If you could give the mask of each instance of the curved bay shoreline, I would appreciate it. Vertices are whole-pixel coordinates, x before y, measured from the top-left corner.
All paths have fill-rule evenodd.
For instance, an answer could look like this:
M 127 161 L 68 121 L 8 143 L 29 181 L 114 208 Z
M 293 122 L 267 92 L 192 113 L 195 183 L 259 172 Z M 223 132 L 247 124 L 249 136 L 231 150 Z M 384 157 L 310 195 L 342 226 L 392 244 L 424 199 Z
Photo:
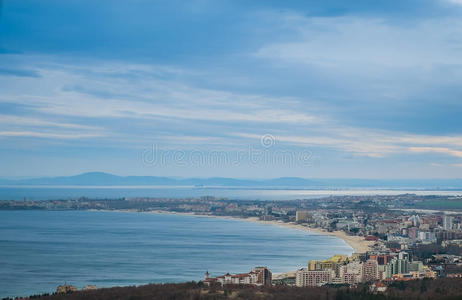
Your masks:
M 148 211 L 144 212 L 140 212 L 136 210 L 107 210 L 114 212 L 118 211 L 121 212 L 133 212 L 157 214 L 166 214 L 179 215 L 203 217 L 217 218 L 235 220 L 258 223 L 263 224 L 279 226 L 304 231 L 309 233 L 329 236 L 333 236 L 342 240 L 347 244 L 353 249 L 355 253 L 363 253 L 369 251 L 374 243 L 373 241 L 366 241 L 364 237 L 347 235 L 344 231 L 336 231 L 330 232 L 319 228 L 315 228 L 307 226 L 300 224 L 292 223 L 288 223 L 280 221 L 267 221 L 261 220 L 256 217 L 251 217 L 243 218 L 245 217 L 222 216 L 205 214 L 189 213 L 178 212 L 159 210 Z

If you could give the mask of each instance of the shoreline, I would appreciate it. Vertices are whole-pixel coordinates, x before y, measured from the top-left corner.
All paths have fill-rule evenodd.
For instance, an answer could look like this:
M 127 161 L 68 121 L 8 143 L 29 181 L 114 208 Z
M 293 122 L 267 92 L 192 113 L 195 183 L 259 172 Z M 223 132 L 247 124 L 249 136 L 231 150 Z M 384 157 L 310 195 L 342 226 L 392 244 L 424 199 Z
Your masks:
M 354 236 L 348 235 L 343 231 L 335 231 L 331 232 L 318 228 L 314 228 L 302 225 L 303 224 L 288 223 L 280 221 L 265 221 L 255 217 L 249 217 L 245 218 L 243 217 L 223 216 L 182 212 L 177 212 L 157 210 L 142 212 L 135 210 L 105 210 L 104 211 L 119 212 L 133 212 L 157 214 L 163 214 L 178 215 L 191 216 L 215 218 L 243 221 L 284 227 L 303 231 L 314 234 L 329 236 L 333 236 L 344 241 L 349 246 L 353 249 L 353 253 L 364 253 L 371 250 L 371 246 L 375 243 L 372 241 L 367 241 L 361 236 Z M 103 210 L 94 210 L 97 211 L 103 211 Z

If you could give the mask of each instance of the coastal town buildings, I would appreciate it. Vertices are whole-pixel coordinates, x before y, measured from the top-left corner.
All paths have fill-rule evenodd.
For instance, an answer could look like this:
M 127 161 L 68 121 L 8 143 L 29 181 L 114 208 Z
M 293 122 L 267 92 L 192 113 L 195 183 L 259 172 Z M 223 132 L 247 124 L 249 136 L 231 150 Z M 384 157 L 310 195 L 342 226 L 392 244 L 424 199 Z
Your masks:
M 224 285 L 231 284 L 258 285 L 256 286 L 267 285 L 272 285 L 272 274 L 270 270 L 266 267 L 257 267 L 248 273 L 234 274 L 227 273 L 221 276 L 211 278 L 208 270 L 205 274 L 205 277 L 203 282 L 207 285 L 216 284 Z
M 453 229 L 453 217 L 449 215 L 444 215 L 443 218 L 443 229 L 445 230 L 449 230 Z
M 347 284 L 352 285 L 360 283 L 371 283 L 383 280 L 402 280 L 410 278 L 416 279 L 421 278 L 433 278 L 434 274 L 426 268 L 421 261 L 411 261 L 408 253 L 404 251 L 396 253 L 366 253 L 367 259 L 360 255 L 353 255 L 349 257 L 342 255 L 337 255 L 325 260 L 311 260 L 308 264 L 307 268 L 303 268 L 296 271 L 295 286 L 318 286 L 328 284 Z
M 275 201 L 233 200 L 210 197 L 177 199 L 159 198 L 132 198 L 111 200 L 87 199 L 88 198 L 44 201 L 0 201 L 0 209 L 11 210 L 25 209 L 82 210 L 92 209 L 117 210 L 127 210 L 145 212 L 168 212 L 231 217 L 284 226 L 336 236 L 343 239 L 353 247 L 357 253 L 350 256 L 338 255 L 329 258 L 310 261 L 304 268 L 290 272 L 287 276 L 278 276 L 275 282 L 281 284 L 304 286 L 309 285 L 374 283 L 378 281 L 385 282 L 441 277 L 462 277 L 462 211 L 451 211 L 425 210 L 426 205 L 434 203 L 448 203 L 453 207 L 462 204 L 462 196 L 424 196 L 405 194 L 404 195 L 342 196 L 334 196 L 317 199 L 305 199 L 294 201 Z M 256 268 L 248 273 L 238 274 L 226 274 L 212 278 L 208 275 L 204 283 L 266 285 L 271 283 L 273 274 L 266 268 Z
M 315 271 L 311 271 L 306 268 L 304 268 L 297 271 L 296 274 L 295 285 L 299 287 L 310 286 L 320 286 L 329 283 L 335 277 L 335 273 L 331 270 Z
M 295 221 L 298 222 L 306 222 L 308 218 L 309 214 L 309 212 L 307 211 L 301 211 L 297 210 L 296 212 L 296 216 Z
M 64 285 L 59 285 L 56 290 L 56 293 L 59 294 L 66 294 L 74 292 L 79 290 L 73 285 L 69 285 L 65 283 Z
M 365 282 L 371 282 L 375 281 L 379 278 L 378 274 L 379 276 L 378 264 L 376 260 L 372 260 L 370 259 L 363 263 L 362 268 L 362 281 Z

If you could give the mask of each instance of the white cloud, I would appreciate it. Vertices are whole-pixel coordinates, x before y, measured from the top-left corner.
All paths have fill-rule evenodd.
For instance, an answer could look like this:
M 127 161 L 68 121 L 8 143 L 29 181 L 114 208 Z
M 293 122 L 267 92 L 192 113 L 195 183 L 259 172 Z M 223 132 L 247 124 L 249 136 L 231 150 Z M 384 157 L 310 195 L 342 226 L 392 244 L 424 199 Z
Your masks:
M 383 19 L 348 17 L 298 17 L 294 23 L 291 18 L 286 26 L 299 33 L 298 38 L 291 41 L 267 43 L 256 52 L 256 57 L 284 60 L 289 62 L 302 63 L 330 68 L 337 70 L 343 68 L 354 68 L 358 71 L 375 67 L 388 69 L 430 66 L 434 64 L 462 64 L 460 49 L 462 42 L 460 35 L 462 31 L 462 21 L 458 18 L 419 21 L 405 26 L 401 24 L 395 26 L 392 22 Z
M 224 122 L 238 122 L 305 124 L 309 124 L 321 121 L 319 117 L 293 108 L 300 105 L 296 100 L 289 98 L 275 98 L 256 95 L 197 88 L 172 80 L 158 79 L 158 75 L 165 67 L 160 70 L 148 66 L 130 65 L 124 68 L 122 64 L 116 63 L 111 67 L 106 63 L 102 65 L 78 65 L 76 73 L 71 66 L 51 65 L 54 69 L 41 66 L 40 72 L 41 78 L 10 79 L 12 88 L 10 92 L 4 91 L 0 96 L 0 102 L 12 102 L 25 105 L 32 106 L 34 110 L 59 116 L 102 118 L 169 118 L 193 120 Z M 142 72 L 144 76 L 135 76 L 128 79 L 120 77 L 128 72 Z M 24 91 L 23 86 L 29 87 Z
M 448 2 L 459 5 L 462 5 L 462 0 L 447 0 Z
M 408 149 L 412 152 L 416 152 L 420 153 L 427 152 L 431 152 L 444 154 L 457 157 L 462 157 L 462 151 L 448 148 L 444 147 L 411 147 Z
M 353 128 L 335 129 L 325 130 L 323 136 L 318 135 L 306 136 L 280 135 L 276 135 L 276 141 L 289 144 L 302 145 L 310 147 L 326 147 L 337 150 L 344 151 L 357 155 L 362 156 L 374 157 L 378 158 L 394 154 L 425 153 L 435 153 L 458 157 L 462 157 L 462 151 L 457 148 L 461 146 L 462 135 L 458 137 L 417 135 L 412 135 L 387 131 L 381 131 Z M 247 133 L 235 133 L 236 136 L 253 139 L 260 139 L 262 135 Z M 444 145 L 447 147 L 436 147 L 433 145 Z M 422 147 L 423 144 L 428 146 Z
M 148 67 L 128 65 L 125 69 L 123 64 L 116 63 L 112 65 L 79 65 L 76 73 L 70 65 L 42 65 L 39 78 L 16 78 L 0 92 L 0 102 L 22 104 L 40 117 L 33 117 L 5 115 L 0 120 L 3 125 L 0 137 L 33 137 L 69 139 L 88 138 L 111 135 L 112 139 L 128 144 L 154 138 L 158 141 L 177 143 L 210 143 L 233 144 L 223 137 L 241 137 L 259 140 L 260 134 L 253 133 L 260 126 L 268 133 L 276 132 L 278 141 L 291 145 L 324 147 L 361 156 L 380 157 L 403 153 L 437 153 L 461 158 L 462 137 L 457 135 L 449 136 L 421 135 L 348 126 L 326 116 L 319 107 L 313 112 L 301 100 L 294 98 L 272 97 L 198 88 L 175 80 L 158 79 L 157 72 L 171 72 Z M 146 128 L 136 127 L 128 131 L 109 125 L 109 120 L 117 120 L 118 124 L 145 120 Z M 194 127 L 177 130 L 169 130 L 169 125 L 179 120 L 188 121 Z M 90 120 L 101 125 L 93 126 L 76 122 L 61 122 L 62 119 Z M 126 78 L 120 76 L 129 72 L 143 72 L 143 76 Z M 37 126 L 55 128 L 51 131 L 35 130 Z M 184 133 L 185 129 L 199 132 L 189 136 Z M 164 122 L 161 130 L 155 127 L 158 120 Z M 241 130 L 247 126 L 251 127 L 246 133 Z M 224 126 L 217 130 L 217 125 Z
M 418 20 L 404 24 L 391 20 L 361 17 L 308 17 L 300 16 L 296 18 L 287 18 L 284 26 L 293 32 L 290 38 L 280 38 L 263 45 L 254 53 L 255 57 L 265 62 L 292 69 L 301 70 L 315 79 L 319 78 L 331 86 L 332 90 L 322 92 L 328 95 L 335 95 L 336 89 L 347 89 L 351 96 L 367 98 L 372 102 L 382 99 L 397 101 L 408 99 L 428 89 L 444 86 L 459 86 L 462 79 L 462 18 L 438 18 Z

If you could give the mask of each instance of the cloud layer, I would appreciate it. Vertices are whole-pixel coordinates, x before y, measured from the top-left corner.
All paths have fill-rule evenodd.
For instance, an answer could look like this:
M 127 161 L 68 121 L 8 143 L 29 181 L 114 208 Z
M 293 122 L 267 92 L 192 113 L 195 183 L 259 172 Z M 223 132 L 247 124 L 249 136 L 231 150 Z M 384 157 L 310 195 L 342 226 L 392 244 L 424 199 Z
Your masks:
M 127 174 L 147 174 L 193 176 L 275 177 L 280 176 L 331 177 L 460 177 L 462 158 L 462 84 L 462 12 L 459 1 L 444 1 L 415 5 L 414 1 L 382 2 L 382 12 L 361 1 L 348 7 L 341 1 L 324 4 L 308 1 L 277 6 L 262 2 L 247 6 L 239 2 L 223 2 L 221 6 L 205 1 L 188 5 L 164 5 L 140 3 L 129 8 L 103 1 L 89 9 L 84 3 L 64 5 L 58 1 L 45 5 L 39 1 L 6 3 L 4 9 L 4 21 L 0 28 L 5 51 L 0 54 L 0 141 L 2 149 L 3 176 L 56 175 L 57 166 L 64 163 L 69 173 L 93 170 Z M 273 135 L 277 141 L 273 150 L 300 151 L 310 150 L 318 168 L 288 167 L 283 165 L 239 166 L 223 166 L 185 169 L 163 166 L 159 169 L 146 168 L 139 158 L 143 150 L 155 144 L 164 150 L 213 151 L 239 152 L 251 146 L 260 147 L 261 135 Z M 19 154 L 25 156 L 33 168 L 17 162 Z M 132 14 L 131 21 L 127 23 L 122 11 Z M 62 24 L 61 28 L 45 29 L 52 23 Z M 61 14 L 47 12 L 52 7 Z M 89 20 L 79 27 L 79 19 Z M 24 27 L 26 18 L 31 28 Z

